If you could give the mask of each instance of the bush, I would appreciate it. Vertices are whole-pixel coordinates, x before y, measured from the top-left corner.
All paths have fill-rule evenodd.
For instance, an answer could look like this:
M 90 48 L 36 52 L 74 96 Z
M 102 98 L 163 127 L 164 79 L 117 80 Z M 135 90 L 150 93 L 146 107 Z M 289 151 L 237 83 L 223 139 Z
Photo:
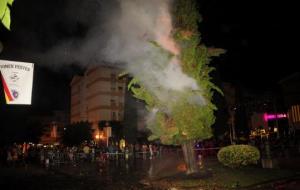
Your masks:
M 223 165 L 228 166 L 232 168 L 237 168 L 242 166 L 246 166 L 250 164 L 256 164 L 260 157 L 260 155 L 259 151 L 256 147 L 248 145 L 229 145 L 231 146 L 224 147 L 220 149 L 217 155 L 218 159 Z

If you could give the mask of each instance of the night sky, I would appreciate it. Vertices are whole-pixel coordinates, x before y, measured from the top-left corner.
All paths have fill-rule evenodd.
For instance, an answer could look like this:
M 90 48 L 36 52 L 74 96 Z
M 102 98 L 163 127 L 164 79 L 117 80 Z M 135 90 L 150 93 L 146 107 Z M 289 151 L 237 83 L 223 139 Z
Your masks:
M 216 68 L 222 80 L 240 84 L 248 88 L 262 90 L 269 90 L 274 88 L 280 79 L 297 71 L 298 55 L 296 42 L 298 37 L 296 29 L 297 25 L 297 12 L 295 3 L 284 1 L 267 1 L 245 0 L 241 1 L 199 0 L 199 11 L 204 19 L 200 26 L 203 42 L 207 45 L 226 49 L 226 54 L 214 60 L 213 64 Z M 4 50 L 0 55 L 0 59 L 27 61 L 36 63 L 36 70 L 34 78 L 33 106 L 27 109 L 43 110 L 64 109 L 69 110 L 69 82 L 74 73 L 78 73 L 81 69 L 74 60 L 62 60 L 54 54 L 47 55 L 48 52 L 66 42 L 72 42 L 79 44 L 89 37 L 90 32 L 98 20 L 95 16 L 100 5 L 97 1 L 89 0 L 15 0 L 12 10 L 12 23 L 10 33 L 1 26 L 0 38 L 4 45 Z M 1 106 L 3 106 L 3 94 L 1 94 Z
M 298 22 L 295 3 L 280 1 L 258 1 L 254 0 L 234 1 L 229 1 L 207 0 L 201 3 L 200 12 L 203 16 L 203 24 L 200 25 L 203 38 L 206 44 L 226 49 L 227 53 L 218 62 L 223 80 L 227 80 L 233 82 L 239 82 L 247 87 L 255 89 L 268 90 L 273 88 L 277 83 L 281 79 L 287 75 L 297 71 L 297 56 L 296 39 L 298 38 L 296 28 Z

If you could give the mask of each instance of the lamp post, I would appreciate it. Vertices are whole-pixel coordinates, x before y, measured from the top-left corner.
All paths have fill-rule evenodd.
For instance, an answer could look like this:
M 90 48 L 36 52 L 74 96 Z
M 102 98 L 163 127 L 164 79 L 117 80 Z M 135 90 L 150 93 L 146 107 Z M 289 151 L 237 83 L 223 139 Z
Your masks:
M 276 103 L 277 105 L 276 97 L 274 97 L 273 100 L 273 108 L 276 116 L 275 121 L 275 126 L 277 135 L 277 139 L 281 138 L 280 137 L 278 129 L 279 129 L 279 126 L 277 114 L 277 107 Z
M 99 132 L 95 135 L 95 137 L 97 145 L 98 147 L 100 138 Z
M 230 111 L 230 134 L 231 144 L 235 144 L 236 142 L 235 143 L 236 139 L 235 124 L 235 119 L 236 109 L 237 109 L 235 106 L 231 108 Z

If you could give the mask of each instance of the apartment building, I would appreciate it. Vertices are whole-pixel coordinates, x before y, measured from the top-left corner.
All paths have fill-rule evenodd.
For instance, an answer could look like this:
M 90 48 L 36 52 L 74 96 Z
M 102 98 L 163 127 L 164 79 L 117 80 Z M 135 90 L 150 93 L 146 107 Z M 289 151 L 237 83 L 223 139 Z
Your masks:
M 290 75 L 279 81 L 281 88 L 284 100 L 285 105 L 288 115 L 290 130 L 295 130 L 300 131 L 300 72 L 297 72 Z
M 87 121 L 91 123 L 93 128 L 97 133 L 98 129 L 98 125 L 99 121 L 103 120 L 110 121 L 123 121 L 124 113 L 124 106 L 126 83 L 126 77 L 119 78 L 120 70 L 112 67 L 104 66 L 95 66 L 87 69 L 83 75 L 84 76 L 74 76 L 70 84 L 71 88 L 71 101 L 70 122 L 74 123 L 82 121 Z

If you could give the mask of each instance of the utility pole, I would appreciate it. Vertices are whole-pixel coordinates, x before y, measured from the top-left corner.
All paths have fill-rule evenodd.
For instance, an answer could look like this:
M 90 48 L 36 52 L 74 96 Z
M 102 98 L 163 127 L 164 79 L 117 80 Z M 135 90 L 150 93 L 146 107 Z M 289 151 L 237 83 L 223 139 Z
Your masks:
M 235 124 L 235 118 L 236 108 L 234 105 L 234 107 L 230 109 L 230 120 L 231 118 L 230 127 L 230 136 L 231 144 L 235 144 L 236 143 L 236 139 Z
M 277 139 L 281 138 L 280 137 L 279 132 L 279 127 L 277 113 L 276 98 L 275 96 L 273 99 L 273 107 L 275 114 L 275 126 L 277 129 Z

